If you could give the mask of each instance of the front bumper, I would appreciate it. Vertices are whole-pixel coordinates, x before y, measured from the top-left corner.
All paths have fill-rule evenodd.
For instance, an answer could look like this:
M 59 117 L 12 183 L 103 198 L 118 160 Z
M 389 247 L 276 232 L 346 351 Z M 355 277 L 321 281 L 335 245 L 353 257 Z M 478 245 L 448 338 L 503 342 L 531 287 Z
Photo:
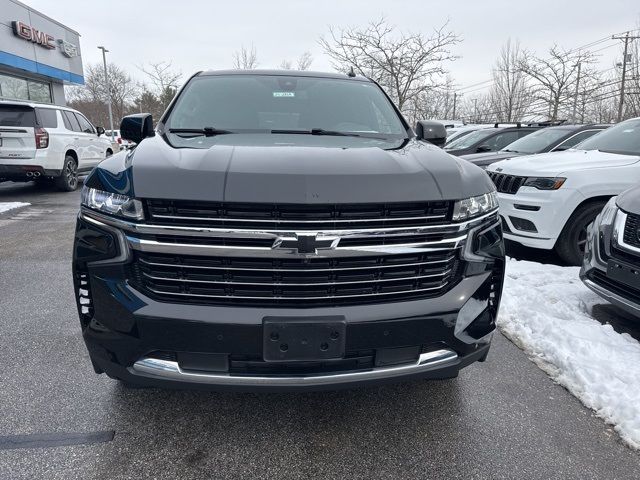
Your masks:
M 521 187 L 516 194 L 498 193 L 500 209 L 500 214 L 506 226 L 504 230 L 504 238 L 532 248 L 537 248 L 549 250 L 553 249 L 569 217 L 575 209 L 584 199 L 579 191 L 563 187 L 554 191 L 544 191 L 529 187 Z M 536 231 L 523 230 L 521 226 L 517 223 L 519 219 L 530 222 L 534 226 Z
M 275 308 L 173 303 L 152 299 L 132 284 L 128 267 L 126 239 L 107 225 L 88 222 L 81 217 L 78 222 L 74 255 L 74 272 L 83 336 L 96 371 L 133 384 L 179 388 L 187 387 L 244 390 L 302 390 L 346 387 L 420 378 L 449 378 L 457 375 L 460 368 L 485 357 L 489 348 L 501 293 L 504 264 L 503 256 L 463 260 L 463 276 L 451 289 L 439 297 L 374 304 L 331 306 L 329 299 L 326 306 L 307 308 L 279 307 Z M 270 362 L 263 359 L 263 327 L 266 317 L 288 319 L 343 318 L 346 324 L 345 357 L 337 360 L 304 362 Z M 196 355 L 202 360 L 198 367 L 183 361 L 184 357 Z
M 604 299 L 635 316 L 640 317 L 640 291 L 628 285 L 614 279 L 608 274 L 608 265 L 610 261 L 628 266 L 634 270 L 640 269 L 640 250 L 624 243 L 624 224 L 627 216 L 624 212 L 618 211 L 613 225 L 601 226 L 602 214 L 598 215 L 589 228 L 583 263 L 580 272 L 580 278 L 587 287 Z

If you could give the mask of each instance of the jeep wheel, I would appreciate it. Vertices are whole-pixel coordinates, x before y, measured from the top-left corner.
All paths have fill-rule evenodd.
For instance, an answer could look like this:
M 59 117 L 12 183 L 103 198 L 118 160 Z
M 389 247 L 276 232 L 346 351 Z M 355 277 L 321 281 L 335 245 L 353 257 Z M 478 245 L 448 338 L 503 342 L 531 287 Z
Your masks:
M 578 266 L 582 264 L 585 246 L 587 239 L 587 227 L 603 209 L 605 202 L 594 202 L 579 207 L 571 216 L 567 222 L 556 244 L 555 249 L 556 252 L 566 264 Z
M 69 155 L 65 157 L 65 160 L 61 175 L 56 178 L 56 185 L 58 189 L 69 192 L 77 189 L 78 184 L 78 180 L 77 165 L 76 161 L 73 157 Z

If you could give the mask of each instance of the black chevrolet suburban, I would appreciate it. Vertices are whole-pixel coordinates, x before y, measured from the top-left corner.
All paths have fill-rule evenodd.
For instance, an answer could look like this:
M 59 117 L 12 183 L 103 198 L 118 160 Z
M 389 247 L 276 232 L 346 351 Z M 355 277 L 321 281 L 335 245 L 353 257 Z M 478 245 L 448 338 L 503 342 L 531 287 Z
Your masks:
M 504 273 L 504 251 L 494 186 L 483 170 L 428 143 L 429 127 L 418 122 L 415 133 L 381 88 L 372 80 L 352 75 L 254 70 L 201 72 L 191 77 L 153 129 L 150 115 L 141 114 L 123 118 L 120 134 L 138 145 L 104 160 L 85 180 L 74 243 L 73 272 L 81 329 L 95 370 L 131 386 L 192 387 L 247 390 L 323 389 L 409 379 L 455 377 L 462 367 L 486 358 L 499 307 Z

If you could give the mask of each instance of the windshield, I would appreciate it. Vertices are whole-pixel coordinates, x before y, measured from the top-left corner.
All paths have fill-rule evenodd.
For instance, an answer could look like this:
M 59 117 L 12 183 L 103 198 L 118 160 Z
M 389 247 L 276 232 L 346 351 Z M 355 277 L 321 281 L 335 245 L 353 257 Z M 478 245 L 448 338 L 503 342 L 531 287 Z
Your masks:
M 403 124 L 383 92 L 373 83 L 344 79 L 267 75 L 203 75 L 192 80 L 180 95 L 166 123 L 167 129 L 198 129 L 211 128 L 226 133 L 308 133 L 321 130 L 393 138 L 403 138 L 408 136 Z M 184 131 L 177 135 L 188 135 Z
M 465 149 L 470 147 L 474 145 L 478 142 L 486 138 L 495 133 L 495 129 L 485 129 L 474 131 L 462 137 L 455 139 L 450 143 L 445 146 L 445 150 L 452 150 Z
M 547 128 L 532 133 L 506 146 L 504 149 L 506 151 L 529 154 L 539 153 L 569 133 L 570 129 L 551 128 Z
M 622 122 L 599 133 L 579 144 L 576 148 L 583 150 L 597 150 L 616 153 L 632 155 L 640 155 L 640 119 L 633 119 Z

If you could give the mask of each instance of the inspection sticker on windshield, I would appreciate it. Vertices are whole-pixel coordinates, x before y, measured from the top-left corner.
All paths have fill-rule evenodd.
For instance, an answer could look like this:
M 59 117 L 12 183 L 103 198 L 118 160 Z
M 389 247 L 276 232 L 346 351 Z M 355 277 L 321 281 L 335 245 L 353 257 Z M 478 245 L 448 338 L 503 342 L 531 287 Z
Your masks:
M 295 97 L 295 92 L 287 91 L 283 91 L 285 92 L 273 92 L 273 97 L 276 98 L 291 98 Z

